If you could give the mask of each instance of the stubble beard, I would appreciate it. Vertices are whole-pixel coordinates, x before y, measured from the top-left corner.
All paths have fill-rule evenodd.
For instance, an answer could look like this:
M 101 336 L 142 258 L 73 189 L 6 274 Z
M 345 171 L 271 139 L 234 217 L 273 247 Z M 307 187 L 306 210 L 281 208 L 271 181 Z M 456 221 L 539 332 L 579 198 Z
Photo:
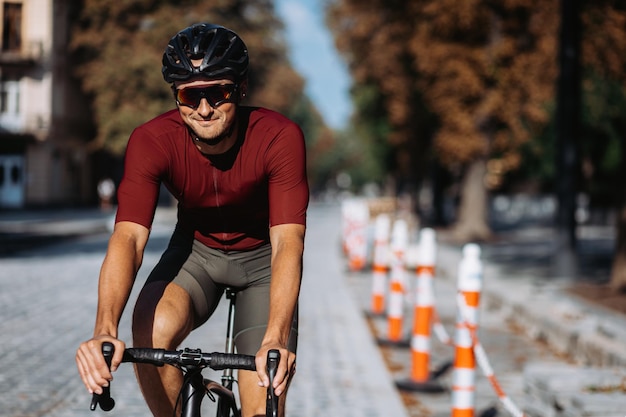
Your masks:
M 220 124 L 209 128 L 201 128 L 199 133 L 194 127 L 190 127 L 195 140 L 199 141 L 211 146 L 214 146 L 218 144 L 228 137 L 229 137 L 232 132 L 235 124 L 233 120 L 227 127 L 220 119 L 217 123 Z

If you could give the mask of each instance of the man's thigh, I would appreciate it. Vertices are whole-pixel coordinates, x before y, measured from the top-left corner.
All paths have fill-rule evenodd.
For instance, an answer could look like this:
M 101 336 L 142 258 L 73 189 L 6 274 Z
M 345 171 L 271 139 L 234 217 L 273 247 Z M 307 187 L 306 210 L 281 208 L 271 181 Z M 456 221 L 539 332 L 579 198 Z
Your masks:
M 194 317 L 192 302 L 187 291 L 174 283 L 163 281 L 156 281 L 144 286 L 138 298 L 133 315 L 133 337 L 135 345 L 145 347 L 155 347 L 169 349 L 175 349 L 193 329 Z
M 206 267 L 206 257 L 198 249 L 198 243 L 188 244 L 185 239 L 175 232 L 168 247 L 157 264 L 151 272 L 146 282 L 145 287 L 156 285 L 160 283 L 175 284 L 186 292 L 191 301 L 194 323 L 193 328 L 198 327 L 208 319 L 215 310 L 223 293 L 223 287 L 216 284 Z
M 269 282 L 265 285 L 254 285 L 247 288 L 237 294 L 237 300 L 235 318 L 235 325 L 234 329 L 235 341 L 238 353 L 251 355 L 255 355 L 260 347 L 267 328 L 267 324 L 269 319 L 270 287 Z M 292 323 L 288 346 L 287 346 L 290 351 L 295 353 L 297 348 L 298 330 L 298 311 L 296 307 Z

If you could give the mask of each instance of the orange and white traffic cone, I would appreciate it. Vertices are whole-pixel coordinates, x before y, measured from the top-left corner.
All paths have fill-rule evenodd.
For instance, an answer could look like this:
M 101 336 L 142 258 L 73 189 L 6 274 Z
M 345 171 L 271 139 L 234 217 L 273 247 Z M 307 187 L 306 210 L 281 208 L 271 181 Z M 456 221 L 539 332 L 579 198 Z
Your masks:
M 387 214 L 381 214 L 376 217 L 374 236 L 373 266 L 372 271 L 371 309 L 371 315 L 376 316 L 384 315 L 385 309 L 385 300 L 387 281 L 387 277 L 389 265 L 389 239 L 391 220 Z
M 472 333 L 477 330 L 479 299 L 482 286 L 483 267 L 480 258 L 480 247 L 475 244 L 466 244 L 463 249 L 463 256 L 459 265 L 458 276 L 458 289 L 460 298 L 466 305 L 458 307 L 457 322 L 455 337 L 455 356 L 453 368 L 452 409 L 452 417 L 473 417 L 475 404 L 475 375 L 476 359 L 474 355 Z
M 436 237 L 434 229 L 426 228 L 421 230 L 416 262 L 416 272 L 415 299 L 413 329 L 410 345 L 411 349 L 411 370 L 409 380 L 396 382 L 399 389 L 410 391 L 433 392 L 441 392 L 445 389 L 436 379 L 430 369 L 430 355 L 431 333 L 435 299 L 433 285 L 433 280 L 435 275 L 436 255 Z M 441 371 L 436 374 L 440 377 Z
M 390 286 L 387 310 L 388 328 L 387 339 L 379 342 L 386 344 L 397 344 L 403 342 L 404 310 L 404 299 L 407 286 L 407 282 L 405 262 L 405 255 L 408 244 L 408 226 L 405 220 L 399 219 L 394 222 L 391 239 L 390 274 Z

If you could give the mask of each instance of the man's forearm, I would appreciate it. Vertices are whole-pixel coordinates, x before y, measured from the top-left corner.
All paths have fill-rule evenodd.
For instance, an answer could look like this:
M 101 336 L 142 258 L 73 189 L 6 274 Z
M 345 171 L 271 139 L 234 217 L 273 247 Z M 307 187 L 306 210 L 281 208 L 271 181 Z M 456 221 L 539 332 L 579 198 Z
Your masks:
M 100 272 L 98 295 L 98 304 L 94 336 L 106 334 L 117 337 L 117 328 L 122 314 L 130 295 L 136 274 L 141 264 L 142 254 L 141 249 L 134 240 L 122 233 L 114 233 L 111 238 L 105 259 Z
M 289 336 L 292 322 L 299 296 L 302 274 L 302 262 L 304 243 L 304 227 L 296 229 L 297 233 L 281 234 L 281 237 L 274 242 L 272 261 L 272 274 L 270 290 L 270 306 L 268 326 L 264 342 L 274 341 L 286 346 Z

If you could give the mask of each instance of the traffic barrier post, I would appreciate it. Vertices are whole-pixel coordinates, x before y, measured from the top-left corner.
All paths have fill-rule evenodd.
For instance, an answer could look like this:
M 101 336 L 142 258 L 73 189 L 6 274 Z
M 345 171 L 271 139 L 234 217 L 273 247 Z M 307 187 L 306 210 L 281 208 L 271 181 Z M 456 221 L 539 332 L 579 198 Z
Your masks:
M 367 254 L 367 229 L 369 221 L 369 210 L 366 200 L 355 199 L 345 203 L 344 219 L 345 249 L 347 253 L 349 270 L 354 271 L 359 271 L 365 268 Z
M 433 318 L 435 299 L 433 281 L 435 276 L 436 254 L 436 235 L 434 230 L 430 228 L 424 228 L 420 232 L 416 263 L 416 276 L 413 330 L 410 343 L 411 353 L 411 363 L 410 378 L 396 383 L 398 388 L 407 391 L 430 392 L 440 392 L 445 391 L 444 386 L 437 379 L 445 372 L 443 368 L 431 373 L 430 364 L 431 330 Z M 445 366 L 445 370 L 449 369 L 449 364 Z
M 385 301 L 387 285 L 387 279 L 389 267 L 389 238 L 391 222 L 390 216 L 386 214 L 381 214 L 376 217 L 374 235 L 373 265 L 372 270 L 372 281 L 370 314 L 373 316 L 383 316 L 385 312 Z
M 407 282 L 405 262 L 405 255 L 408 244 L 408 226 L 405 220 L 399 219 L 394 222 L 392 231 L 391 242 L 390 271 L 390 284 L 387 311 L 387 339 L 380 339 L 378 343 L 390 345 L 399 345 L 406 344 L 406 340 L 403 340 L 404 318 L 404 299 L 407 286 Z
M 452 406 L 452 417 L 473 417 L 475 405 L 475 372 L 476 360 L 473 349 L 474 345 L 471 332 L 476 332 L 478 320 L 478 312 L 480 293 L 482 289 L 483 266 L 480 257 L 480 247 L 475 244 L 466 244 L 463 248 L 463 254 L 458 270 L 458 279 L 459 303 L 464 302 L 458 306 L 457 322 L 455 336 L 455 355 L 453 367 Z

